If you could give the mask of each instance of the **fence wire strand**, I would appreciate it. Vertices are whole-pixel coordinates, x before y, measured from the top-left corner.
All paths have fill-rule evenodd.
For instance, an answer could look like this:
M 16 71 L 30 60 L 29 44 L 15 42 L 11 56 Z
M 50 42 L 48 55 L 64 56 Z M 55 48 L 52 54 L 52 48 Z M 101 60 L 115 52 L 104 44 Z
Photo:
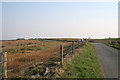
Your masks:
M 41 60 L 45 58 L 45 59 L 50 57 L 51 55 L 49 55 L 45 57 L 41 57 L 40 59 L 36 59 L 33 61 L 29 61 L 32 62 L 33 62 L 37 60 Z M 54 52 L 52 55 L 57 55 L 55 57 L 56 57 L 60 56 L 55 54 L 58 54 L 58 52 Z M 12 63 L 14 65 L 17 63 Z M 32 57 L 31 55 L 30 57 Z M 20 58 L 19 57 L 19 59 L 20 59 Z M 30 60 L 31 60 L 31 59 L 30 58 Z M 10 63 L 10 62 L 9 61 L 9 63 Z M 27 65 L 27 64 L 26 63 L 26 65 Z
M 22 66 L 12 69 L 7 70 L 7 72 L 14 71 L 12 70 L 19 69 L 28 65 L 35 64 L 35 62 L 39 61 L 38 60 L 36 61 L 34 61 L 28 64 L 26 64 Z M 39 60 L 40 60 L 48 58 L 53 55 L 57 54 L 58 53 L 53 53 L 53 54 L 46 57 L 44 57 L 40 59 Z M 41 63 L 42 63 L 43 62 L 41 62 Z M 39 62 L 39 63 L 40 63 L 40 62 Z
M 45 57 L 43 57 L 39 59 L 36 58 L 36 59 L 34 59 L 33 61 L 31 61 L 31 57 L 32 57 L 32 55 L 35 55 L 35 54 L 40 54 L 40 53 L 31 53 L 27 55 L 21 56 L 19 57 L 8 59 L 7 61 L 2 61 L 2 62 L 0 62 L 0 64 L 4 63 L 4 62 L 10 62 L 10 61 L 17 60 L 17 59 L 24 58 L 24 57 L 30 57 L 29 59 L 30 59 L 30 63 L 27 64 L 24 64 L 25 65 L 19 66 L 12 69 L 8 69 L 7 72 L 10 72 L 17 69 L 20 69 L 20 72 L 19 73 L 25 70 L 25 69 L 21 69 L 22 68 L 24 67 L 24 68 L 27 68 L 32 66 L 34 66 L 38 64 L 42 64 L 44 62 L 50 59 L 50 58 L 53 58 L 53 55 L 55 55 L 54 57 L 60 57 L 60 55 L 58 55 L 59 54 L 59 52 L 55 52 L 50 55 L 47 56 Z M 72 54 L 70 53 L 72 51 L 73 44 L 65 45 L 65 46 L 63 46 L 63 54 L 64 56 L 68 54 Z M 81 47 L 81 44 L 76 44 L 74 43 L 74 49 L 77 49 L 78 46 L 78 48 Z M 3 74 L 0 74 L 0 75 L 3 75 Z M 13 63 L 16 64 L 16 63 Z M 56 55 L 57 54 L 57 55 Z
M 6 61 L 2 61 L 1 63 L 7 62 L 15 60 L 22 58 L 32 56 L 30 55 L 41 54 L 39 53 L 30 53 L 32 54 L 22 56 L 20 57 L 9 59 Z

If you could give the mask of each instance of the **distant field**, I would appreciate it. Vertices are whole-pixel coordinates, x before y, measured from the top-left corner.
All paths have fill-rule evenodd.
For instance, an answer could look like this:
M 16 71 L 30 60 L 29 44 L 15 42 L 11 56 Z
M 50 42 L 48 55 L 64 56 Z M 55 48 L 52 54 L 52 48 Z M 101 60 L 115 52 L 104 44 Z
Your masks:
M 111 40 L 120 40 L 120 38 L 111 38 Z M 100 39 L 103 40 L 110 40 L 107 38 L 105 39 Z
M 109 39 L 105 38 L 107 39 L 90 39 L 89 42 L 96 42 L 107 43 L 111 41 L 120 42 L 120 38 L 113 38 Z
M 2 41 L 2 51 L 3 53 L 6 52 L 8 53 L 8 60 L 10 60 L 16 58 L 17 58 L 17 59 L 10 61 L 8 61 L 8 70 L 11 69 L 22 66 L 22 65 L 27 64 L 31 62 L 33 62 L 33 63 L 37 60 L 44 62 L 45 61 L 52 57 L 59 56 L 60 50 L 60 44 L 62 44 L 66 45 L 70 43 L 71 42 L 65 42 L 51 41 L 53 42 L 49 41 L 45 41 L 33 40 L 17 40 L 13 41 Z M 22 69 L 15 69 L 17 70 L 13 71 L 15 73 L 20 71 Z M 46 58 L 42 60 L 39 59 L 46 57 L 48 58 Z M 55 53 L 55 52 L 57 52 L 57 54 L 55 55 L 51 55 Z M 14 76 L 18 74 L 13 74 Z M 49 57 L 47 57 L 48 55 Z M 52 56 L 49 56 L 50 55 Z
M 104 43 L 107 45 L 117 49 L 120 49 L 120 44 L 113 41 L 110 43 Z
M 93 40 L 110 40 L 107 38 L 103 39 L 90 39 Z M 120 38 L 111 38 L 111 40 L 120 40 Z
M 32 40 L 16 40 L 14 41 L 3 41 L 2 44 L 2 52 L 8 52 L 8 54 L 25 53 L 23 54 L 27 53 L 36 52 L 38 52 L 50 50 L 51 48 L 55 48 L 55 47 L 59 46 L 60 42 L 48 42 L 44 41 Z
M 50 40 L 63 41 L 78 41 L 78 38 L 50 38 L 52 39 L 48 39 L 46 40 Z
M 120 49 L 120 38 L 113 38 L 109 39 L 108 38 L 104 39 L 92 39 L 88 41 L 93 42 L 98 42 L 103 43 L 114 48 L 119 49 Z

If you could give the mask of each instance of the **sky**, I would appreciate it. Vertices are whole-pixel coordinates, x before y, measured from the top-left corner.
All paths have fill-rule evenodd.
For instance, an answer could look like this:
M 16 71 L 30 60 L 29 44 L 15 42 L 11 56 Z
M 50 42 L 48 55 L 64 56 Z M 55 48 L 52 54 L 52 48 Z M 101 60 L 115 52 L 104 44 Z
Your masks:
M 118 37 L 118 3 L 116 2 L 3 2 L 2 5 L 2 39 L 4 40 L 15 39 L 19 37 L 27 38 L 44 37 L 55 37 L 60 38 L 64 37 L 68 38 L 77 37 L 84 38 L 82 37 L 89 38 L 87 37 L 96 38 L 103 38 L 114 37 Z

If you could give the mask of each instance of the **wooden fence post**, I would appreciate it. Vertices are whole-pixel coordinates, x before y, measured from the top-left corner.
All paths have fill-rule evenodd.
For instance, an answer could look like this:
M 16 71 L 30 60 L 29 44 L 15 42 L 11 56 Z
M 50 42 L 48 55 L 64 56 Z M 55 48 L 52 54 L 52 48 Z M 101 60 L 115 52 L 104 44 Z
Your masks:
M 63 65 L 63 45 L 60 45 L 60 64 Z
M 72 43 L 72 53 L 74 53 L 74 40 Z
M 79 40 L 78 42 L 78 48 L 79 46 Z
M 3 53 L 3 58 L 2 63 L 3 61 L 2 65 L 3 63 L 3 78 L 7 78 L 7 52 Z

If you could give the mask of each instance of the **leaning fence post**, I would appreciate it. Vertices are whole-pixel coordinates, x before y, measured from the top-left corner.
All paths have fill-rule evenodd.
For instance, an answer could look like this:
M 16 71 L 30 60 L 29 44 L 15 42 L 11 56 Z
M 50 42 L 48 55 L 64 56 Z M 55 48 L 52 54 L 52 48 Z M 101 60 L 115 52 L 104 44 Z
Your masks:
M 72 43 L 72 53 L 74 53 L 74 40 Z
M 60 64 L 63 65 L 63 45 L 61 43 L 60 48 Z
M 3 78 L 7 78 L 7 52 L 3 53 L 3 58 L 2 63 L 3 61 L 2 65 L 3 63 Z

